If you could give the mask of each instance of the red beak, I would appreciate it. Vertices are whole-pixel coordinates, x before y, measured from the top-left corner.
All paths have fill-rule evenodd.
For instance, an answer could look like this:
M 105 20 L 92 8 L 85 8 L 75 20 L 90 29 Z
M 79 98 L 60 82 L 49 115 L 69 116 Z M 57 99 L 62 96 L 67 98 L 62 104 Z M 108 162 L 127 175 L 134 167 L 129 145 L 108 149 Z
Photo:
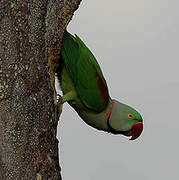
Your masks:
M 131 132 L 132 136 L 130 140 L 134 140 L 138 138 L 141 134 L 143 130 L 143 123 L 141 122 L 137 122 L 139 123 L 135 123 L 132 127 Z

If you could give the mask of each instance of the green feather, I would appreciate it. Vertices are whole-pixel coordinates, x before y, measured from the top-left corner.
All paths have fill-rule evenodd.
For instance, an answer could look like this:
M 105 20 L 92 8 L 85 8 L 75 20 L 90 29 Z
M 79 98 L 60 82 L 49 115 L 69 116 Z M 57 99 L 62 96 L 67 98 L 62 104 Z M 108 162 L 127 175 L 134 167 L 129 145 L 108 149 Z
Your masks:
M 65 32 L 64 35 L 63 39 L 63 43 L 61 52 L 64 64 L 69 73 L 72 80 L 76 89 L 77 93 L 84 104 L 88 107 L 97 112 L 100 112 L 105 109 L 108 104 L 109 98 L 109 96 L 106 82 L 103 75 L 99 65 L 91 52 L 77 35 L 76 38 L 67 32 Z

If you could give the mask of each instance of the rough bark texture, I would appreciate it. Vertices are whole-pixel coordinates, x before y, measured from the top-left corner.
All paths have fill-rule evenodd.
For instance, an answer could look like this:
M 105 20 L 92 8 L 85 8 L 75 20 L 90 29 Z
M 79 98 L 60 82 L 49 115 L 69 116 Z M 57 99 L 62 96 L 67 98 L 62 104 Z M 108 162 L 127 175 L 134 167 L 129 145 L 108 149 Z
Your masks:
M 58 141 L 56 138 L 56 132 L 58 120 L 60 113 L 60 104 L 56 102 L 56 95 L 54 87 L 54 73 L 59 63 L 59 54 L 63 33 L 73 14 L 82 0 L 0 0 L 0 180 L 21 180 L 30 179 L 45 180 L 50 179 L 52 180 L 61 179 L 58 152 Z

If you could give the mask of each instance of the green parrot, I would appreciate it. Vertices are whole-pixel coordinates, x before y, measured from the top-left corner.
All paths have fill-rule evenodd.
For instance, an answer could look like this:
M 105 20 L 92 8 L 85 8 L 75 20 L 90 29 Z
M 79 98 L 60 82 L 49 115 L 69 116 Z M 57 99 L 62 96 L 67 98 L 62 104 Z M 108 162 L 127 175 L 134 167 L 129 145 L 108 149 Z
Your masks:
M 109 95 L 107 84 L 101 70 L 99 65 L 96 59 L 92 53 L 79 37 L 76 34 L 75 37 L 66 31 L 65 31 L 62 42 L 61 57 L 62 62 L 60 66 L 57 70 L 57 78 L 60 83 L 61 89 L 63 93 L 62 99 L 62 103 L 67 102 L 71 105 L 82 119 L 89 125 L 99 130 L 101 130 L 115 134 L 121 134 L 127 136 L 131 136 L 130 140 L 133 140 L 139 137 L 142 132 L 143 128 L 143 121 L 141 115 L 134 109 L 129 106 L 112 99 Z

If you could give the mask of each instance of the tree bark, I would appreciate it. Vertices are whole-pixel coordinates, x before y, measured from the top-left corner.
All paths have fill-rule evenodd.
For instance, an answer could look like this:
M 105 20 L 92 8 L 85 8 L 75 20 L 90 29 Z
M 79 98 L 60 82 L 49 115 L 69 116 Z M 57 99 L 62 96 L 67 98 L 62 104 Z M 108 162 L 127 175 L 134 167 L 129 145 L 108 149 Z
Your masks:
M 55 73 L 56 69 L 59 64 L 59 55 L 63 33 L 74 12 L 78 7 L 81 0 L 0 0 L 0 180 L 35 180 L 33 179 L 42 180 L 61 180 L 58 152 L 58 141 L 56 137 L 57 124 L 61 112 L 61 104 L 56 102 L 56 93 L 54 85 Z

